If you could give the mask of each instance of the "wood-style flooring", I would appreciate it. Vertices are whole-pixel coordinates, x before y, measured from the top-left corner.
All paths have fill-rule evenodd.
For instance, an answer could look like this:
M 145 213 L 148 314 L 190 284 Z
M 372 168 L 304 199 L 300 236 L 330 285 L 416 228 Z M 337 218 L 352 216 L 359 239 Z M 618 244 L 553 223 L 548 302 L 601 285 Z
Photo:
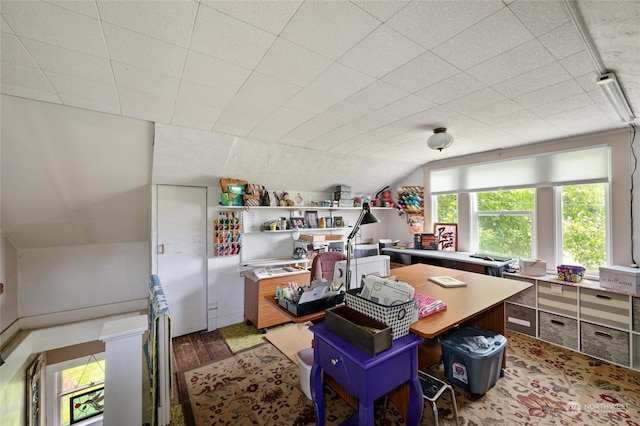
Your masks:
M 173 350 L 173 385 L 174 383 L 171 405 L 182 405 L 186 426 L 196 425 L 195 424 L 184 377 L 184 372 L 230 357 L 232 353 L 220 332 L 217 330 L 210 332 L 203 331 L 174 338 L 172 342 Z

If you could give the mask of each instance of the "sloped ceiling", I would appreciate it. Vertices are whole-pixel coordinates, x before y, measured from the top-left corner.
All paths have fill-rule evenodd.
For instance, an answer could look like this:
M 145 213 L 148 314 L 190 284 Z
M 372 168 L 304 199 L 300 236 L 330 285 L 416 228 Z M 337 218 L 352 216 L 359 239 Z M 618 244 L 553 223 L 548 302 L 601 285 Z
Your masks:
M 93 1 L 1 1 L 1 90 L 3 94 L 149 121 L 177 135 L 157 143 L 153 157 L 154 182 L 208 184 L 222 176 L 243 177 L 273 187 L 322 192 L 336 183 L 351 184 L 355 192 L 368 193 L 405 175 L 428 161 L 624 127 L 594 81 L 599 73 L 562 0 L 352 1 Z M 615 72 L 636 115 L 640 107 L 640 1 L 577 0 L 578 9 L 605 68 Z M 434 128 L 444 126 L 456 138 L 453 146 L 442 152 L 427 149 L 426 141 Z M 17 219 L 30 206 L 7 206 L 3 196 L 3 212 Z M 182 147 L 190 152 L 179 157 Z

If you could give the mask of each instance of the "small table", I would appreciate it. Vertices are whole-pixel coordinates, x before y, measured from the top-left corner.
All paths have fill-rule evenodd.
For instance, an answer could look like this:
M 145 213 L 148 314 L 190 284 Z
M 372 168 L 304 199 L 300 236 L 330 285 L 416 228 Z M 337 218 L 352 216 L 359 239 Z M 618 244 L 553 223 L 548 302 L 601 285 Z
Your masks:
M 421 387 L 418 377 L 418 346 L 423 340 L 411 334 L 394 340 L 392 347 L 374 356 L 368 354 L 325 328 L 325 323 L 309 327 L 314 334 L 314 362 L 311 374 L 311 391 L 314 402 L 317 426 L 325 425 L 325 407 L 323 387 L 323 372 L 331 377 L 351 394 L 358 398 L 358 415 L 346 421 L 350 423 L 357 421 L 358 425 L 374 425 L 374 401 L 404 384 L 408 384 L 410 392 L 406 421 L 407 425 L 419 425 L 423 410 L 423 399 Z

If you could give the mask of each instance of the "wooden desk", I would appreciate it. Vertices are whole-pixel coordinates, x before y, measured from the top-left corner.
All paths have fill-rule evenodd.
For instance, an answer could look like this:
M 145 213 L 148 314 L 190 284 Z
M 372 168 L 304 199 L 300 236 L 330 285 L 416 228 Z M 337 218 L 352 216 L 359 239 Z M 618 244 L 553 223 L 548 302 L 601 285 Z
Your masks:
M 423 370 L 431 365 L 438 363 L 442 356 L 441 347 L 435 338 L 458 325 L 471 324 L 504 335 L 505 331 L 505 321 L 504 300 L 530 287 L 530 283 L 423 264 L 416 264 L 392 270 L 398 280 L 407 282 L 415 288 L 416 292 L 442 300 L 448 305 L 446 310 L 426 317 L 411 325 L 410 332 L 426 339 L 419 349 L 419 369 Z M 444 275 L 454 277 L 467 283 L 467 287 L 445 288 L 428 281 L 429 276 L 442 276 Z M 405 387 L 391 393 L 390 398 L 401 412 L 406 414 L 409 403 L 409 389 Z M 504 355 L 502 366 L 506 368 L 506 355 Z
M 388 247 L 382 249 L 382 253 L 409 256 L 411 260 L 411 264 L 424 263 L 437 266 L 496 276 L 500 276 L 502 272 L 511 261 L 497 261 L 474 257 L 470 256 L 473 253 L 432 250 L 404 249 Z

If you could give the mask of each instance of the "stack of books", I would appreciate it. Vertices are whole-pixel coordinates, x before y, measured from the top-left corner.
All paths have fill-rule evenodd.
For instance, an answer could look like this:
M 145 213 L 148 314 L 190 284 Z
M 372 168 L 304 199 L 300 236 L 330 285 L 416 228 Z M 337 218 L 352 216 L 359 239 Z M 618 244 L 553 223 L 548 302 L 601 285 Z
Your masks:
M 445 302 L 423 294 L 415 293 L 414 297 L 418 303 L 418 318 L 421 319 L 425 317 L 444 310 L 447 308 Z

